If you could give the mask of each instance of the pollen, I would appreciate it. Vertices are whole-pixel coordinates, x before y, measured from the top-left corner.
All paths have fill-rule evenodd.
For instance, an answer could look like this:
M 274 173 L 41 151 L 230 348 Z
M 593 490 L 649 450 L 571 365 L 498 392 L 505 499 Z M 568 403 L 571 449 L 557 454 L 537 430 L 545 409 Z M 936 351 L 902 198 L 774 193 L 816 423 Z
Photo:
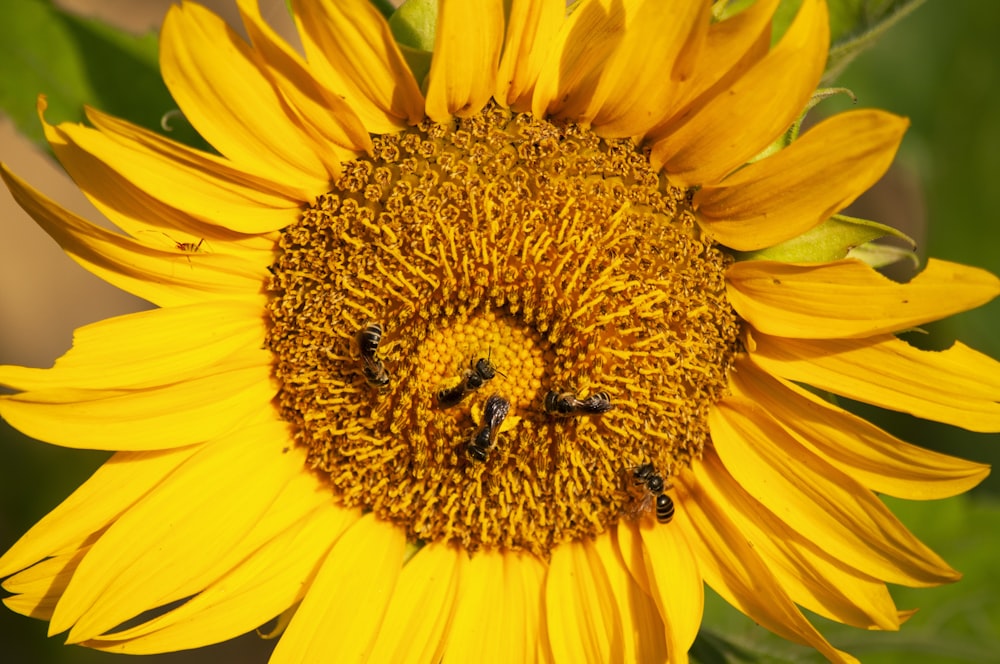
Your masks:
M 274 353 L 280 415 L 294 427 L 296 444 L 307 448 L 310 467 L 330 484 L 332 499 L 370 511 L 404 529 L 413 542 L 444 540 L 474 549 L 527 550 L 544 557 L 558 542 L 598 535 L 619 519 L 636 518 L 633 470 L 651 463 L 667 485 L 680 468 L 695 462 L 710 439 L 706 419 L 710 406 L 726 393 L 726 376 L 738 347 L 739 323 L 726 298 L 723 275 L 731 258 L 698 231 L 690 209 L 690 193 L 669 184 L 629 140 L 604 140 L 573 123 L 558 124 L 491 106 L 479 114 L 445 124 L 424 123 L 396 135 L 373 136 L 373 154 L 345 164 L 331 191 L 317 199 L 282 235 L 271 282 L 269 349 Z

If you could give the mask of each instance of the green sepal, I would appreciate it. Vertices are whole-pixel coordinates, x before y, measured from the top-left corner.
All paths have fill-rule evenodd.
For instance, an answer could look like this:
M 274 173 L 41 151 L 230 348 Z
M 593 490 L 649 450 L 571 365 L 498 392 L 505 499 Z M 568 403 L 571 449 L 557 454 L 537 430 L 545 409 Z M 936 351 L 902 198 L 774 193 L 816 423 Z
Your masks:
M 839 215 L 835 215 L 809 231 L 795 238 L 768 248 L 751 252 L 737 252 L 737 260 L 772 260 L 784 262 L 827 262 L 846 258 L 856 249 L 883 237 L 897 237 L 915 247 L 914 241 L 897 229 L 872 221 Z M 858 253 L 857 257 L 863 260 L 866 250 Z M 871 250 L 874 257 L 878 252 Z
M 422 90 L 426 93 L 425 81 L 430 69 L 432 54 L 430 51 L 425 51 L 413 48 L 402 44 L 398 44 L 403 57 L 415 79 Z
M 430 68 L 435 37 L 438 5 L 436 0 L 407 0 L 393 13 L 388 22 L 393 35 L 407 64 L 421 88 L 425 89 L 424 83 Z
M 737 14 L 741 11 L 752 5 L 755 0 L 717 0 L 713 3 L 712 10 L 712 17 L 713 21 L 720 21 L 725 20 Z
M 880 269 L 903 260 L 909 260 L 915 269 L 920 267 L 920 258 L 914 250 L 890 245 L 874 243 L 867 243 L 849 250 L 848 257 L 860 260 L 875 269 Z
M 372 5 L 380 12 L 385 19 L 389 20 L 396 10 L 395 6 L 388 0 L 369 0 Z
M 406 0 L 392 15 L 388 22 L 395 40 L 401 45 L 417 51 L 433 52 L 436 28 L 438 4 L 437 0 Z

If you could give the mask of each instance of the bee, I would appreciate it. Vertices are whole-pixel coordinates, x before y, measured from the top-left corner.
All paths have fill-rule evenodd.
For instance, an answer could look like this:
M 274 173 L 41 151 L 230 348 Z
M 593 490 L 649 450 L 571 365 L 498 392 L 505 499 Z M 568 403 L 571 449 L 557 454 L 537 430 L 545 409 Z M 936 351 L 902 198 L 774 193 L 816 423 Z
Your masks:
M 474 434 L 467 447 L 467 453 L 472 460 L 479 462 L 484 462 L 490 449 L 495 445 L 499 430 L 510 409 L 510 402 L 499 395 L 494 394 L 488 397 L 483 407 L 482 425 Z
M 544 407 L 547 413 L 563 416 L 600 414 L 610 411 L 614 407 L 607 392 L 597 392 L 583 399 L 577 399 L 573 393 L 560 393 L 550 390 L 546 395 L 544 401 Z
M 383 330 L 380 323 L 370 323 L 358 332 L 358 341 L 361 357 L 364 363 L 363 373 L 368 383 L 374 387 L 385 388 L 390 383 L 390 376 L 382 361 L 378 358 L 377 353 Z
M 480 388 L 499 373 L 489 356 L 485 358 L 481 358 L 470 364 L 470 368 L 465 371 L 461 380 L 458 384 L 450 388 L 443 389 L 438 392 L 438 401 L 442 408 L 448 408 L 458 404 L 471 392 Z
M 646 463 L 634 469 L 632 476 L 634 486 L 645 488 L 644 494 L 632 511 L 635 517 L 647 511 L 655 499 L 655 512 L 658 523 L 667 524 L 672 520 L 674 513 L 674 502 L 665 492 L 667 488 L 663 479 L 656 471 L 652 463 Z

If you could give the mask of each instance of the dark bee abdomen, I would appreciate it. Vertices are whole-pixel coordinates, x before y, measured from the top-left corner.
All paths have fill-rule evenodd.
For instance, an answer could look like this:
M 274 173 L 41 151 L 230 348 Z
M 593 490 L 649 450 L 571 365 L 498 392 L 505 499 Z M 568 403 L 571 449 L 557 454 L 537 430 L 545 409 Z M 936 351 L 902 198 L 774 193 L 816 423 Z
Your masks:
M 359 335 L 359 343 L 361 354 L 366 357 L 370 358 L 374 358 L 378 350 L 382 335 L 382 328 L 380 324 L 376 323 L 372 323 L 363 328 Z
M 672 499 L 664 493 L 660 493 L 656 499 L 656 516 L 659 523 L 666 524 L 670 522 L 674 515 L 674 504 Z

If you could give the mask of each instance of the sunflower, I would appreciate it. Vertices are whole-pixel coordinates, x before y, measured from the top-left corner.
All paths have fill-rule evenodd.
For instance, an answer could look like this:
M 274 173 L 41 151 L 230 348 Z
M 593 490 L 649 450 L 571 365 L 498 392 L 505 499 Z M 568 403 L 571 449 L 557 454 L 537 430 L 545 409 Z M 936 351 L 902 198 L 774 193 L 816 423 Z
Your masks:
M 217 154 L 192 149 L 92 109 L 84 126 L 43 122 L 54 153 L 92 202 L 124 232 L 106 231 L 55 205 L 5 168 L 2 176 L 19 202 L 78 264 L 158 308 L 85 326 L 53 369 L 0 367 L 0 415 L 19 430 L 53 444 L 115 451 L 107 463 L 0 558 L 7 605 L 90 648 L 127 653 L 175 651 L 227 640 L 279 618 L 273 661 L 685 661 L 701 622 L 704 583 L 762 626 L 838 661 L 854 661 L 826 641 L 799 609 L 863 629 L 896 630 L 910 613 L 896 609 L 886 585 L 933 586 L 960 576 L 897 521 L 877 495 L 930 500 L 964 492 L 986 477 L 988 467 L 913 447 L 818 396 L 827 392 L 978 431 L 1000 431 L 1000 374 L 994 361 L 959 343 L 941 353 L 916 350 L 894 334 L 982 304 L 1000 292 L 993 274 L 933 259 L 911 283 L 895 283 L 853 258 L 794 263 L 767 259 L 769 250 L 812 234 L 882 176 L 908 123 L 886 112 L 858 109 L 820 122 L 779 151 L 767 149 L 796 123 L 820 81 L 828 46 L 828 11 L 822 0 L 805 0 L 787 31 L 771 47 L 771 19 L 778 0 L 762 0 L 720 21 L 704 1 L 581 1 L 567 15 L 563 0 L 444 0 L 440 4 L 430 69 L 418 78 L 382 16 L 365 0 L 292 1 L 304 56 L 275 35 L 252 0 L 239 2 L 249 42 L 196 3 L 171 7 L 161 34 L 162 73 L 179 107 Z

